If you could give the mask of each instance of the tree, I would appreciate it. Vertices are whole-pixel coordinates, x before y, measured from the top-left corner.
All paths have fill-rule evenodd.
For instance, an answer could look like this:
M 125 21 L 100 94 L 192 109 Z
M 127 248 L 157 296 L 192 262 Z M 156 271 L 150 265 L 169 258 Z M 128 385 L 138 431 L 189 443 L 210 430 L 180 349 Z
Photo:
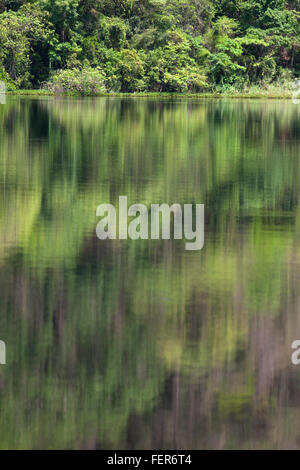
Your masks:
M 17 86 L 30 86 L 32 55 L 33 51 L 40 47 L 45 46 L 52 38 L 53 32 L 48 21 L 48 15 L 32 6 L 25 5 L 16 12 L 12 11 L 5 12 L 0 15 L 0 62 L 4 69 L 15 82 Z

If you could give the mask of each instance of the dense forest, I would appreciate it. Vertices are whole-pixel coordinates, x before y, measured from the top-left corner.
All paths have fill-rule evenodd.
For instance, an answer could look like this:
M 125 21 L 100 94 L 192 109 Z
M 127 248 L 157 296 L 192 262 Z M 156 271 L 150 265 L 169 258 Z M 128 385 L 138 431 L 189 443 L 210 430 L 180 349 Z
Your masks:
M 289 82 L 300 73 L 300 0 L 58 0 L 0 0 L 0 79 L 6 82 L 8 89 L 46 88 L 55 91 L 75 91 L 81 93 L 122 92 L 191 92 L 239 90 L 251 85 Z

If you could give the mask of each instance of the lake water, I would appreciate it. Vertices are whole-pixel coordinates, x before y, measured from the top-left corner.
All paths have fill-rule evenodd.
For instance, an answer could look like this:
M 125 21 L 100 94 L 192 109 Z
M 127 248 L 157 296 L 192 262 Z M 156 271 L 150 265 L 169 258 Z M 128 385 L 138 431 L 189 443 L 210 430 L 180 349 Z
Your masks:
M 223 449 L 300 448 L 300 368 L 291 364 L 291 343 L 300 336 L 300 108 L 291 101 L 117 98 L 27 98 L 8 96 L 6 105 L 0 105 L 0 336 L 6 345 L 6 365 L 0 365 L 0 448 L 69 449 Z M 117 204 L 120 195 L 127 195 L 129 203 L 205 204 L 205 245 L 201 251 L 187 252 L 180 240 L 99 240 L 96 235 L 96 207 L 102 203 Z

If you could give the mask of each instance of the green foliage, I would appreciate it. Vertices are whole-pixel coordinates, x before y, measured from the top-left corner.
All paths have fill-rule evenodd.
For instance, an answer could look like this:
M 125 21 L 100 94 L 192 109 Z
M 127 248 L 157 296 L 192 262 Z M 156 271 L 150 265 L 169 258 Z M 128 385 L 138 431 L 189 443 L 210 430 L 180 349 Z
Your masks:
M 142 91 L 145 89 L 144 76 L 144 70 L 143 63 L 139 55 L 136 50 L 131 50 L 123 49 L 119 55 L 118 68 L 119 75 L 121 83 L 121 92 L 127 91 L 131 92 L 138 91 Z
M 7 91 L 12 91 L 16 89 L 16 87 L 13 81 L 9 75 L 5 70 L 3 66 L 1 66 L 0 71 L 0 81 L 4 82 L 6 86 Z
M 42 9 L 48 12 L 50 16 L 50 20 L 59 36 L 61 42 L 69 41 L 76 30 L 78 26 L 78 14 L 79 0 L 38 0 L 35 2 Z
M 6 1 L 6 11 L 0 8 L 0 65 L 17 87 L 36 87 L 56 76 L 54 72 L 64 69 L 83 69 L 82 64 L 88 62 L 91 67 L 103 71 L 107 90 L 127 92 L 150 91 L 184 92 L 235 86 L 274 82 L 280 77 L 282 69 L 289 69 L 294 77 L 300 75 L 300 20 L 299 1 L 265 0 L 50 0 Z
M 112 18 L 102 17 L 99 25 L 100 27 L 98 33 L 98 39 L 104 43 L 105 47 L 110 48 L 118 49 L 123 48 L 127 45 L 126 36 L 128 30 L 128 26 L 126 24 L 121 18 L 113 17 Z
M 34 51 L 43 49 L 52 36 L 52 31 L 47 19 L 47 15 L 40 10 L 28 4 L 21 7 L 17 12 L 11 11 L 5 12 L 0 15 L 0 64 L 9 75 L 16 85 L 26 87 L 30 86 L 32 56 Z
M 104 93 L 106 92 L 105 83 L 105 76 L 103 72 L 100 68 L 83 67 L 81 70 L 77 68 L 61 70 L 53 74 L 50 81 L 45 85 L 50 91 L 57 92 L 66 92 L 85 95 L 92 95 Z
M 246 70 L 245 67 L 241 66 L 237 64 L 232 61 L 229 55 L 223 52 L 217 52 L 219 53 L 209 55 L 210 70 L 211 80 L 214 80 L 216 85 L 223 84 L 233 84 L 240 78 L 240 74 Z

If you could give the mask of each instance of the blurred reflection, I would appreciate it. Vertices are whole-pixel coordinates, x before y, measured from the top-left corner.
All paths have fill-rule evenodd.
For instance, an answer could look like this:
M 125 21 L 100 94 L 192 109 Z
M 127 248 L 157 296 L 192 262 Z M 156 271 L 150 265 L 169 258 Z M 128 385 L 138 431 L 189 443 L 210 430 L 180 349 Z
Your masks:
M 6 344 L 7 366 L 0 366 L 0 448 L 180 448 L 300 448 L 300 368 L 291 365 L 291 342 L 300 338 L 300 217 L 298 203 L 300 192 L 300 108 L 289 101 L 249 101 L 120 99 L 114 98 L 86 99 L 60 98 L 32 99 L 9 97 L 0 111 L 0 337 Z M 199 252 L 186 252 L 181 241 L 99 241 L 96 236 L 96 206 L 108 202 L 117 205 L 119 195 L 127 195 L 129 203 L 204 203 L 206 208 L 205 248 Z

